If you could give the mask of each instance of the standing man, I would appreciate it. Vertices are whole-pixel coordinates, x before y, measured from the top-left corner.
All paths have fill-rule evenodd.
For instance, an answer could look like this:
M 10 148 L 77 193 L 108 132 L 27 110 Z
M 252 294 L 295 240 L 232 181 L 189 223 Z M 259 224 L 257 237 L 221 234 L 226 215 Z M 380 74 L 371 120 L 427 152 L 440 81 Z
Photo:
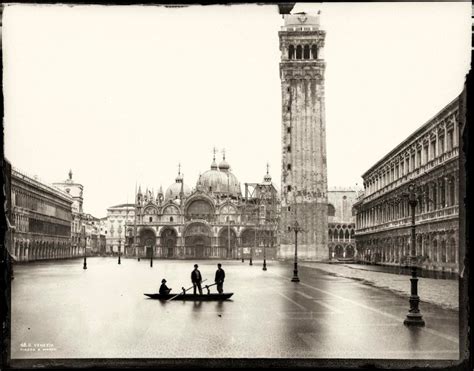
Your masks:
M 217 290 L 219 294 L 222 294 L 223 292 L 223 284 L 225 276 L 225 272 L 224 271 L 221 267 L 221 265 L 219 262 L 217 265 L 218 268 L 215 274 L 215 282 L 217 285 Z
M 199 294 L 202 295 L 202 290 L 201 285 L 202 277 L 200 271 L 198 270 L 198 266 L 196 263 L 194 266 L 194 269 L 191 274 L 191 280 L 193 284 L 194 294 L 196 294 L 196 287 L 199 291 Z

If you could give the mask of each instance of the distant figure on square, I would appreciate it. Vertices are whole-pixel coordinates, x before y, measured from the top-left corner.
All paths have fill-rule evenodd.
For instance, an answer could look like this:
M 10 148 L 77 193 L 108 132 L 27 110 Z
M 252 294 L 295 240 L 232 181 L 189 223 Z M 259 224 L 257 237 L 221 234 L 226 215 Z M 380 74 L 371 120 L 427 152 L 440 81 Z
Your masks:
M 160 294 L 169 294 L 171 290 L 171 288 L 168 288 L 166 284 L 166 279 L 162 279 L 161 284 L 159 291 Z
M 223 292 L 223 284 L 225 277 L 225 272 L 221 267 L 221 263 L 218 263 L 217 266 L 218 268 L 215 274 L 215 282 L 217 285 L 217 290 L 219 294 L 222 294 Z
M 198 270 L 198 266 L 196 263 L 194 266 L 194 269 L 191 274 L 191 280 L 193 284 L 194 295 L 195 293 L 196 295 L 196 287 L 199 291 L 199 294 L 202 295 L 202 286 L 201 288 L 202 277 L 200 271 Z

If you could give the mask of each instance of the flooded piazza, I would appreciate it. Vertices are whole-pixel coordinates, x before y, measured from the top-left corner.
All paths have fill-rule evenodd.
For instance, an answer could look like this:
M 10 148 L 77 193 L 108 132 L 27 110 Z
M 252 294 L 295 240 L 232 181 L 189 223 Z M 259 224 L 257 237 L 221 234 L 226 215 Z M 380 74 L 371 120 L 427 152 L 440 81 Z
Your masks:
M 232 299 L 220 302 L 164 301 L 147 299 L 143 294 L 157 292 L 162 279 L 176 292 L 191 286 L 190 275 L 195 261 L 154 260 L 152 268 L 149 260 L 122 259 L 120 266 L 115 257 L 87 259 L 88 270 L 84 270 L 81 259 L 15 265 L 12 286 L 12 320 L 11 359 L 54 358 L 367 358 L 392 359 L 457 359 L 459 355 L 458 328 L 458 312 L 447 310 L 425 303 L 421 305 L 426 324 L 425 328 L 407 328 L 402 324 L 408 307 L 407 300 L 388 291 L 364 285 L 351 279 L 331 276 L 319 270 L 300 267 L 300 283 L 291 282 L 292 265 L 273 261 L 268 262 L 268 271 L 262 271 L 262 261 L 254 261 L 253 267 L 246 261 L 222 261 L 226 276 L 224 292 L 234 292 Z M 206 284 L 213 284 L 217 260 L 196 261 Z

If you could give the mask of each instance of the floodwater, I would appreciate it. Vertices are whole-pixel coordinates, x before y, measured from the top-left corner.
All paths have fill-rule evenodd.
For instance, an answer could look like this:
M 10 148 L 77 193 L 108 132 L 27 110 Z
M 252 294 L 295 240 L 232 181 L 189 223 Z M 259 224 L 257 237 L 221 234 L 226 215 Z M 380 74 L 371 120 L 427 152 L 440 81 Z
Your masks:
M 292 265 L 270 261 L 266 272 L 262 271 L 261 261 L 255 261 L 253 267 L 239 261 L 222 261 L 226 276 L 224 291 L 234 293 L 232 299 L 224 302 L 197 302 L 179 301 L 163 302 L 146 298 L 143 294 L 157 292 L 162 278 L 166 278 L 174 293 L 191 286 L 190 275 L 195 261 L 155 260 L 152 269 L 148 260 L 123 259 L 119 266 L 116 258 L 88 258 L 88 269 L 83 271 L 81 259 L 32 263 L 15 266 L 15 278 L 12 282 L 12 324 L 11 359 L 42 358 L 317 358 L 436 359 L 459 359 L 458 313 L 424 303 L 420 306 L 427 324 L 425 328 L 409 328 L 402 325 L 408 308 L 408 300 L 387 291 L 364 285 L 356 281 L 340 277 L 333 277 L 315 269 L 300 267 L 300 283 L 291 282 Z M 217 261 L 198 261 L 205 284 L 213 282 Z

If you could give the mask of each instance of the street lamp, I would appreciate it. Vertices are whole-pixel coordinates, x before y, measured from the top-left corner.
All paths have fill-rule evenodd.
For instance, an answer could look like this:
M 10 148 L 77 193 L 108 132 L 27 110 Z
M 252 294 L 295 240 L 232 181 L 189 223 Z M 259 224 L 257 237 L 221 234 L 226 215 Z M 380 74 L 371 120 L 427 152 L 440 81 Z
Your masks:
M 412 275 L 410 279 L 411 283 L 411 293 L 409 301 L 410 305 L 410 308 L 404 321 L 404 325 L 411 326 L 423 326 L 426 324 L 422 318 L 422 315 L 419 309 L 419 305 L 420 299 L 418 295 L 418 285 L 416 255 L 416 246 L 415 223 L 415 212 L 418 201 L 417 199 L 419 195 L 415 191 L 415 186 L 411 183 L 408 188 L 409 191 L 408 196 L 408 200 L 411 210 L 411 239 L 410 260 L 412 271 Z
M 87 261 L 86 246 L 85 233 L 85 229 L 83 225 L 82 232 L 82 236 L 84 243 L 84 254 L 83 269 L 86 270 L 87 268 Z
M 119 238 L 118 255 L 118 263 L 120 266 L 121 262 L 121 236 L 122 228 L 120 224 L 118 230 Z
M 151 246 L 150 262 L 150 267 L 153 267 L 153 258 L 154 248 L 155 247 Z
M 266 249 L 267 239 L 268 238 L 264 237 L 263 255 L 263 265 L 262 270 L 265 271 L 267 270 L 266 263 Z
M 251 245 L 250 248 L 250 252 L 249 265 L 252 266 L 253 264 L 253 245 Z M 257 245 L 257 224 L 255 224 L 255 239 L 254 243 L 256 247 Z
M 290 228 L 293 229 L 295 233 L 295 248 L 294 263 L 294 267 L 293 276 L 291 280 L 293 282 L 300 282 L 298 275 L 297 258 L 297 238 L 298 232 L 302 231 L 302 230 L 299 226 L 299 224 L 297 220 L 295 220 L 294 226 Z

